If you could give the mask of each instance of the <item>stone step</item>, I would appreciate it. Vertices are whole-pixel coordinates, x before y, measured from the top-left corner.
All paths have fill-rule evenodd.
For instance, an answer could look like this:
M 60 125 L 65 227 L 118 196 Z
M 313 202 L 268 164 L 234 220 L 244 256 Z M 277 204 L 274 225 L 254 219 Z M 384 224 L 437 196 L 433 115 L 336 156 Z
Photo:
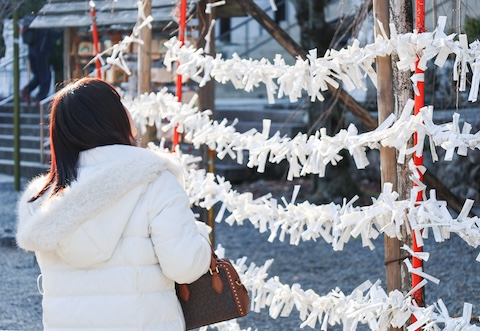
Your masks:
M 20 148 L 20 157 L 21 161 L 36 162 L 41 162 L 44 160 L 49 160 L 50 156 L 50 152 L 48 148 L 44 152 L 43 158 L 38 148 Z M 0 145 L 0 159 L 7 160 L 14 160 L 14 148 L 9 146 L 5 147 Z
M 43 121 L 43 123 L 40 119 L 40 116 L 31 114 L 27 114 L 24 116 L 20 116 L 20 121 L 19 126 L 20 128 L 24 127 L 35 126 L 40 130 L 40 128 L 42 125 L 44 129 L 48 129 L 49 125 L 48 121 Z M 6 126 L 4 127 L 11 126 L 13 129 L 13 116 L 4 113 L 0 113 L 0 125 Z
M 44 160 L 42 163 L 41 151 L 41 141 L 40 136 L 41 124 L 43 124 L 43 134 L 46 139 L 48 136 L 49 126 L 48 113 L 44 114 L 43 120 L 40 115 L 40 107 L 33 105 L 28 106 L 22 102 L 19 116 L 20 144 L 20 175 L 23 177 L 32 177 L 49 170 L 48 160 L 50 159 L 48 147 L 44 148 Z M 14 171 L 14 111 L 12 103 L 0 107 L 0 173 L 13 175 Z
M 40 150 L 40 144 L 41 144 L 39 136 L 21 136 L 20 139 L 20 148 L 27 148 L 36 149 Z M 0 146 L 14 146 L 14 136 L 12 135 L 4 134 L 0 134 Z M 45 143 L 48 140 L 45 140 L 43 146 L 46 146 Z M 48 149 L 48 146 L 44 148 Z
M 21 108 L 19 113 L 22 118 L 22 116 L 29 117 L 35 117 L 35 116 L 39 117 L 40 115 L 40 109 L 41 108 L 37 107 L 33 109 L 29 109 Z M 3 114 L 3 116 L 13 116 L 14 112 L 13 107 L 9 108 L 4 106 L 0 106 L 0 114 Z M 44 117 L 47 118 L 49 113 L 49 111 L 43 110 L 44 114 Z
M 25 136 L 39 136 L 40 134 L 40 130 L 44 129 L 43 130 L 44 136 L 47 136 L 49 132 L 49 127 L 44 125 L 42 129 L 39 124 L 20 124 L 19 128 L 20 130 L 20 135 Z M 0 123 L 0 134 L 7 135 L 12 135 L 13 137 L 14 132 L 14 128 L 12 124 L 8 123 Z
M 40 107 L 39 105 L 31 104 L 27 105 L 29 104 L 22 102 L 20 104 L 20 113 L 34 113 L 39 114 L 40 112 Z M 0 109 L 2 112 L 11 113 L 13 114 L 14 110 L 14 106 L 13 102 L 10 102 L 1 106 L 0 105 Z M 43 111 L 47 111 L 48 107 L 44 105 Z
M 20 164 L 20 177 L 31 178 L 44 173 L 48 172 L 50 167 L 48 164 L 44 164 L 39 162 L 21 161 Z M 14 175 L 14 160 L 8 160 L 0 159 L 0 173 L 10 175 Z

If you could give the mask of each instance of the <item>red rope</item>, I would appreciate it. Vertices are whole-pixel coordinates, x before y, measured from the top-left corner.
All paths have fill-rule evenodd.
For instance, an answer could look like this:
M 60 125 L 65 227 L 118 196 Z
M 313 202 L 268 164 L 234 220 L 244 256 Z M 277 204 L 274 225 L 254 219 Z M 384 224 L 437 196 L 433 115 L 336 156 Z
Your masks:
M 416 0 L 416 29 L 419 34 L 425 32 L 425 13 L 424 0 Z M 424 83 L 423 79 L 420 79 L 416 82 L 419 93 L 414 95 L 414 114 L 417 115 L 422 107 L 424 107 Z M 413 293 L 413 297 L 418 305 L 423 305 L 424 299 L 424 293 L 422 288 Z M 415 252 L 421 252 L 424 250 L 417 245 L 415 231 L 412 235 L 412 250 Z M 414 165 L 418 167 L 423 165 L 423 155 L 418 155 L 414 152 Z M 423 265 L 422 260 L 413 256 L 412 259 L 412 268 L 422 268 Z M 412 273 L 412 289 L 422 281 L 422 277 Z M 415 73 L 417 75 L 423 75 L 424 71 L 418 68 L 419 59 L 417 59 Z M 417 202 L 422 200 L 422 192 L 418 192 L 416 199 Z M 418 135 L 416 131 L 414 134 L 414 143 L 416 146 L 418 139 Z M 418 171 L 420 182 L 423 182 L 423 174 Z M 412 314 L 412 324 L 416 322 L 416 318 Z
M 92 28 L 93 44 L 94 48 L 95 56 L 98 56 L 99 52 L 98 45 L 99 40 L 97 26 L 96 19 L 95 2 L 92 0 L 90 2 L 90 11 L 92 23 Z M 96 62 L 96 66 L 97 78 L 101 78 L 101 65 L 100 60 L 101 59 L 97 58 L 95 64 Z
M 179 34 L 178 38 L 181 43 L 181 46 L 183 46 L 185 41 L 186 21 L 186 11 L 187 7 L 186 0 L 180 0 L 181 2 L 180 6 L 179 29 Z M 182 100 L 182 75 L 177 74 L 176 85 L 176 95 L 179 102 L 183 101 Z M 173 149 L 177 146 L 179 142 L 179 133 L 177 130 L 177 126 L 175 126 L 173 134 Z M 181 64 L 178 62 L 178 66 Z

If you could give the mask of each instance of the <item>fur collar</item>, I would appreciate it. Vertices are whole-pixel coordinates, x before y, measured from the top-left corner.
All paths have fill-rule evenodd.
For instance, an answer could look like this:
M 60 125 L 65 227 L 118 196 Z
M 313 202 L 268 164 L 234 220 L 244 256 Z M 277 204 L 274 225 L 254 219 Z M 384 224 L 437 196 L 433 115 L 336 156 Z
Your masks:
M 32 203 L 27 202 L 45 184 L 46 176 L 41 176 L 32 180 L 20 198 L 18 205 L 17 243 L 21 248 L 31 251 L 50 251 L 55 249 L 59 241 L 67 235 L 73 232 L 84 222 L 97 214 L 103 209 L 113 205 L 124 194 L 137 186 L 151 182 L 163 171 L 168 170 L 178 177 L 181 167 L 173 158 L 165 153 L 158 154 L 142 148 L 122 145 L 112 145 L 95 148 L 81 153 L 79 172 L 79 180 L 74 182 L 59 195 L 52 198 L 43 197 Z

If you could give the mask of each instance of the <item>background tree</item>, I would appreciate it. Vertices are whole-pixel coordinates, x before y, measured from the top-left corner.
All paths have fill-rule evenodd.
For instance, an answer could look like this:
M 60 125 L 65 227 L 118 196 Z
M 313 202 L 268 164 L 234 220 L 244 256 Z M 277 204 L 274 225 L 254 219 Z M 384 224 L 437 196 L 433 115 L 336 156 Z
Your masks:
M 43 7 L 47 0 L 0 0 L 0 58 L 4 57 L 6 48 L 5 43 L 3 36 L 3 30 L 4 20 L 12 18 L 13 11 L 18 9 L 18 14 L 21 20 L 26 14 L 35 13 Z
M 308 50 L 316 48 L 319 56 L 323 56 L 329 48 L 339 49 L 345 46 L 351 37 L 357 35 L 359 28 L 371 9 L 373 1 L 367 0 L 354 15 L 344 15 L 340 13 L 339 17 L 332 21 L 326 21 L 330 18 L 325 16 L 325 9 L 327 5 L 332 4 L 332 0 L 292 0 L 296 9 L 296 17 L 300 28 L 301 44 L 304 49 Z M 328 167 L 325 178 L 320 178 L 316 175 L 312 177 L 314 194 L 313 200 L 317 203 L 331 201 L 339 202 L 344 197 L 350 198 L 356 195 L 364 195 L 360 189 L 358 183 L 352 178 L 349 170 L 351 161 L 348 153 L 344 152 L 344 158 L 336 167 Z M 327 128 L 328 134 L 332 135 L 345 127 L 344 116 L 344 107 L 338 101 L 334 94 L 324 93 L 326 101 L 322 102 L 307 103 L 309 118 L 309 133 L 323 127 Z
M 465 19 L 464 24 L 464 28 L 465 32 L 468 36 L 469 42 L 473 42 L 476 40 L 480 39 L 480 20 L 478 17 L 474 17 L 466 16 Z

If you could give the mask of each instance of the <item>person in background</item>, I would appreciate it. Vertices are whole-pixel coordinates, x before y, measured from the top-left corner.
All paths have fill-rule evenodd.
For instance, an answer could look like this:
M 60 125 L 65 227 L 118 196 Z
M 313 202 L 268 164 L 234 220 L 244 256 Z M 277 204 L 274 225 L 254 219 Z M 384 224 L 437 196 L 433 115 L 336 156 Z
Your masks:
M 52 41 L 50 29 L 38 29 L 30 28 L 30 23 L 33 21 L 34 15 L 27 15 L 23 21 L 22 36 L 23 40 L 28 46 L 28 57 L 30 65 L 31 75 L 30 81 L 21 89 L 23 100 L 29 104 L 33 101 L 37 106 L 43 98 L 47 98 L 51 82 L 51 61 Z M 32 100 L 31 96 L 31 92 L 37 87 L 39 87 L 37 94 Z
M 57 92 L 61 87 L 64 80 L 64 76 L 63 69 L 64 69 L 63 62 L 64 64 L 63 55 L 63 44 L 64 46 L 63 38 L 63 34 L 64 36 L 63 30 L 59 29 L 50 29 L 51 33 L 52 43 L 51 41 L 52 47 L 50 61 L 52 65 L 53 73 L 53 77 L 52 77 L 54 84 L 54 88 Z
M 196 221 L 189 205 L 189 199 L 181 184 L 183 171 L 178 162 L 168 154 L 158 154 L 135 145 L 136 129 L 115 88 L 104 81 L 94 78 L 83 78 L 62 88 L 53 99 L 50 118 L 51 167 L 49 173 L 30 182 L 18 202 L 17 244 L 22 249 L 35 252 L 41 272 L 39 283 L 43 297 L 43 330 L 143 330 L 174 331 L 185 330 L 184 316 L 175 292 L 175 283 L 191 283 L 206 273 L 210 266 L 211 250 L 206 224 Z

